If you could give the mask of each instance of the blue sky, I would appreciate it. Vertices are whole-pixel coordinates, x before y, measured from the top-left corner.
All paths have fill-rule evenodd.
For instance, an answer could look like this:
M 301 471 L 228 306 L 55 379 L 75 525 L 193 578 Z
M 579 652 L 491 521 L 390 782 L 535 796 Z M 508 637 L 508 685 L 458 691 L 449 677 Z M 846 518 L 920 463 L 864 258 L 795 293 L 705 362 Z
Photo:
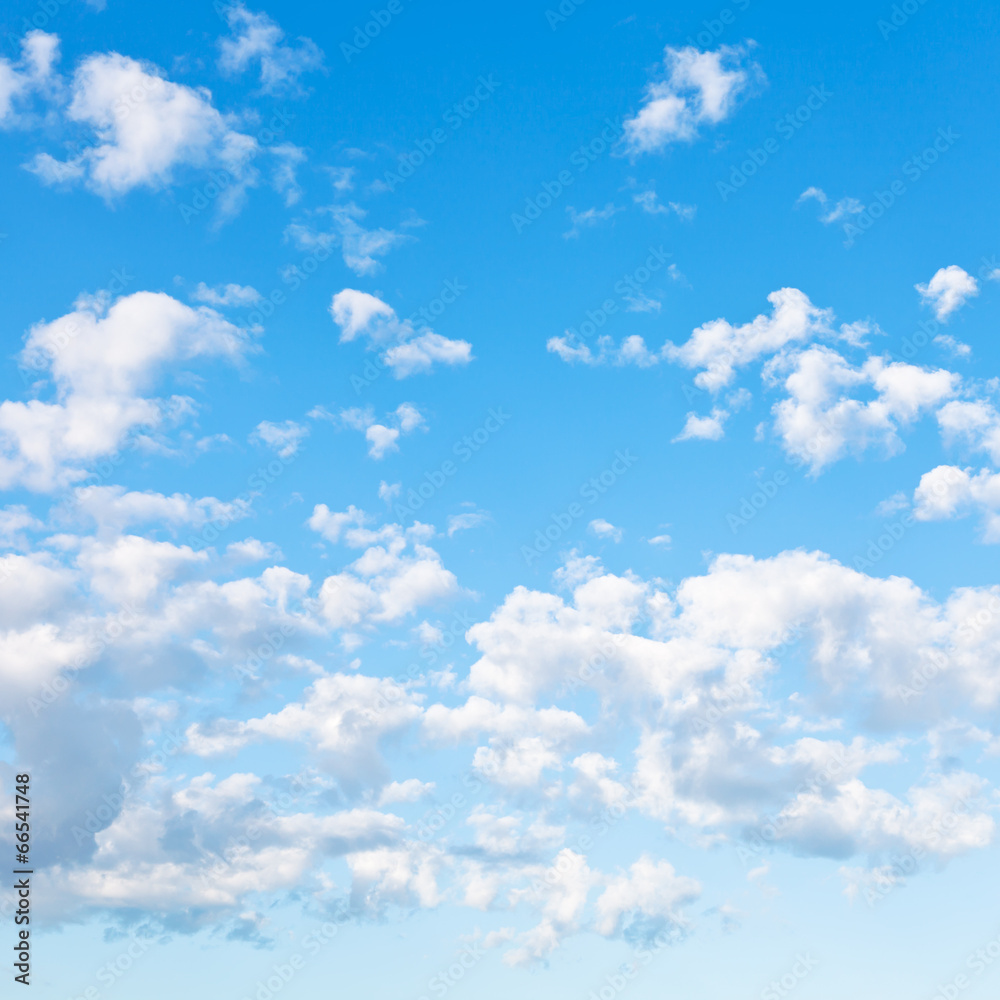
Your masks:
M 1000 623 L 1000 377 L 994 54 L 999 16 L 987 3 L 843 4 L 816 12 L 739 0 L 723 6 L 515 4 L 498 13 L 415 3 L 274 9 L 208 3 L 132 8 L 96 0 L 11 5 L 0 50 L 1 244 L 5 365 L 0 366 L 0 735 L 5 814 L 12 817 L 14 775 L 33 776 L 33 986 L 42 998 L 201 995 L 311 998 L 331 989 L 359 997 L 795 997 L 968 996 L 996 988 L 1000 931 L 986 886 L 995 883 Z

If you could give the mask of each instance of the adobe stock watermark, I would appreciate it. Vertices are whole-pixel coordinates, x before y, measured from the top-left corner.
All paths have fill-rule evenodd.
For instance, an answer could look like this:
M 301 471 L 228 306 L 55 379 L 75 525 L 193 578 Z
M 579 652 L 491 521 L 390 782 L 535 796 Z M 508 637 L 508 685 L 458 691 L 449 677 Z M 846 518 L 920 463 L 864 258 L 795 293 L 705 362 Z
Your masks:
M 552 30 L 555 31 L 559 25 L 566 22 L 583 4 L 586 0 L 561 0 L 556 9 L 546 9 L 545 14 L 547 22 Z
M 401 0 L 390 0 L 384 8 L 369 10 L 370 19 L 360 25 L 356 25 L 352 40 L 353 44 L 341 41 L 340 48 L 347 64 L 369 46 L 373 40 L 381 35 L 382 31 L 390 25 L 396 17 L 403 12 L 404 6 Z
M 929 859 L 933 850 L 944 840 L 945 834 L 957 826 L 962 815 L 970 811 L 971 798 L 959 797 L 954 800 L 946 811 L 940 812 L 928 826 L 918 831 L 911 831 L 927 844 L 915 843 L 905 853 L 891 855 L 890 863 L 872 870 L 863 890 L 867 907 L 873 908 L 890 894 L 900 885 L 905 885 L 906 876 L 917 873 L 923 863 Z
M 138 626 L 144 611 L 123 603 L 119 611 L 104 618 L 100 627 L 88 636 L 85 651 L 77 655 L 67 668 L 75 672 L 96 661 L 101 654 Z M 45 681 L 32 696 L 28 698 L 27 704 L 35 718 L 46 708 L 51 705 L 71 689 L 72 683 L 65 673 L 61 672 L 50 681 Z
M 264 466 L 259 466 L 247 479 L 248 490 L 234 498 L 228 505 L 228 509 L 208 520 L 200 533 L 190 535 L 186 543 L 196 552 L 203 550 L 219 539 L 223 533 L 236 522 L 249 514 L 254 504 L 283 474 L 296 459 L 297 452 L 286 456 L 277 455 Z
M 569 169 L 562 169 L 553 180 L 543 182 L 536 194 L 525 199 L 523 210 L 511 214 L 511 221 L 518 236 L 529 225 L 540 218 L 543 213 L 554 204 L 575 180 L 574 172 Z M 588 142 L 580 145 L 569 157 L 569 162 L 576 172 L 576 176 L 581 175 L 607 151 L 611 148 L 623 132 L 623 124 L 605 118 L 605 127 L 599 134 Z
M 748 497 L 742 497 L 737 513 L 730 512 L 726 516 L 727 522 L 733 534 L 737 534 L 740 528 L 746 526 L 778 493 L 781 488 L 788 485 L 790 481 L 788 474 L 781 469 L 770 478 L 762 481 L 758 480 L 757 489 Z
M 21 16 L 21 28 L 25 35 L 34 30 L 44 30 L 47 26 L 71 0 L 36 0 L 37 10 L 29 16 Z M 14 52 L 19 55 L 23 38 L 9 31 L 6 34 L 6 41 Z
M 735 24 L 737 13 L 744 13 L 750 6 L 751 0 L 735 0 L 733 5 L 736 9 L 736 13 L 731 7 L 726 7 L 720 10 L 714 19 L 702 21 L 704 30 L 699 31 L 695 36 L 687 36 L 686 43 L 690 46 L 702 49 L 709 49 L 724 32 L 727 27 Z
M 870 229 L 909 189 L 901 179 L 895 177 L 884 190 L 875 192 L 874 200 L 854 217 L 854 221 L 843 224 L 842 229 L 847 238 L 844 243 L 845 248 L 850 249 L 856 244 L 858 238 Z M 901 173 L 915 184 L 953 145 L 961 136 L 950 127 L 938 129 L 934 139 L 923 151 L 907 159 L 900 168 Z
M 529 566 L 552 548 L 585 513 L 586 509 L 582 503 L 573 500 L 566 508 L 550 515 L 550 523 L 536 531 L 533 544 L 520 546 L 521 555 Z M 603 470 L 580 485 L 577 494 L 590 505 L 594 504 L 616 484 L 619 480 L 639 459 L 628 449 L 616 451 L 613 461 Z
M 299 951 L 292 953 L 286 961 L 272 966 L 271 974 L 257 982 L 255 993 L 243 995 L 242 1000 L 271 1000 L 282 992 L 301 970 L 305 969 L 308 958 L 317 956 L 331 944 L 339 930 L 337 924 L 329 921 L 323 923 L 318 929 L 305 935 L 302 941 L 302 947 L 306 954 Z M 337 919 L 342 923 L 348 919 L 347 914 L 337 914 Z
M 446 280 L 438 294 L 406 319 L 414 329 L 420 329 L 420 319 L 429 327 L 432 321 L 441 316 L 469 287 L 463 284 L 457 278 Z M 383 354 L 367 360 L 360 374 L 355 373 L 350 376 L 350 383 L 356 395 L 360 395 L 362 391 L 372 385 L 389 367 Z
M 747 158 L 740 163 L 732 166 L 727 181 L 721 180 L 715 183 L 723 203 L 747 184 L 748 179 L 757 174 L 782 147 L 782 142 L 786 142 L 795 136 L 801 128 L 811 120 L 814 114 L 823 108 L 828 100 L 834 95 L 822 84 L 810 88 L 809 95 L 802 104 L 776 121 L 774 126 L 779 138 L 769 137 L 763 140 L 760 145 L 747 150 Z
M 666 253 L 662 245 L 657 248 L 650 247 L 646 260 L 633 271 L 625 274 L 615 284 L 613 290 L 619 301 L 627 303 L 637 301 L 643 294 L 642 289 L 663 266 L 671 255 Z M 609 297 L 602 301 L 598 308 L 586 311 L 586 319 L 579 323 L 579 327 L 569 327 L 564 331 L 572 341 L 582 341 L 594 337 L 606 324 L 610 317 L 617 314 L 620 306 L 618 300 Z
M 796 955 L 794 962 L 787 972 L 777 979 L 770 981 L 760 994 L 761 1000 L 779 1000 L 790 995 L 813 970 L 819 965 L 819 961 L 809 953 L 801 954 Z
M 385 172 L 382 180 L 379 184 L 380 189 L 393 192 L 407 180 L 456 132 L 460 129 L 501 84 L 490 73 L 486 77 L 479 75 L 477 85 L 471 93 L 448 108 L 440 117 L 449 128 L 436 127 L 426 136 L 416 141 L 413 148 L 398 156 L 395 170 Z
M 260 128 L 256 133 L 254 146 L 243 152 L 238 160 L 227 169 L 222 168 L 208 172 L 209 181 L 195 189 L 189 202 L 182 202 L 179 206 L 181 217 L 187 225 L 212 205 L 215 200 L 240 180 L 243 168 L 250 164 L 265 148 L 272 145 L 284 137 L 285 127 L 292 123 L 296 116 L 279 109 L 272 116 L 268 124 Z
M 53 360 L 80 334 L 81 328 L 74 320 L 65 322 L 61 322 L 51 330 L 51 335 L 42 343 L 38 343 L 30 353 L 22 352 L 18 366 L 18 371 L 23 385 L 31 385 L 43 374 L 49 371 Z M 123 266 L 111 271 L 110 280 L 106 285 L 95 293 L 94 297 L 99 300 L 120 296 L 136 278 Z
M 478 943 L 474 942 L 465 945 L 457 954 L 454 961 L 444 970 L 440 970 L 428 980 L 426 987 L 428 991 L 438 998 L 445 996 L 447 992 L 463 980 L 466 974 L 474 968 L 486 957 L 486 953 Z M 428 1000 L 427 995 L 422 995 L 418 1000 Z
M 923 7 L 927 0 L 902 0 L 902 3 L 894 3 L 891 8 L 889 20 L 879 19 L 876 25 L 883 39 L 887 40 L 907 24 L 911 17 Z
M 952 661 L 948 654 L 953 654 L 958 648 L 957 641 L 953 640 L 942 650 L 934 649 L 927 652 L 925 661 L 913 668 L 907 684 L 899 684 L 895 693 L 905 704 L 914 698 L 922 695 L 936 678 L 950 669 Z M 956 638 L 970 640 L 992 623 L 1000 611 L 1000 597 L 993 595 L 987 605 L 974 614 L 967 617 L 956 629 Z
M 426 472 L 418 485 L 408 490 L 404 498 L 397 499 L 393 506 L 394 515 L 402 521 L 412 516 L 437 494 L 458 472 L 460 465 L 451 459 L 446 459 L 437 467 Z M 480 426 L 454 443 L 450 452 L 463 464 L 469 462 L 511 418 L 511 414 L 505 412 L 501 405 L 489 410 L 486 418 Z
M 628 986 L 638 978 L 643 969 L 651 963 L 654 957 L 666 948 L 677 943 L 679 931 L 677 927 L 661 929 L 649 940 L 634 950 L 632 961 L 623 963 L 616 972 L 605 976 L 602 984 L 588 994 L 587 1000 L 614 1000 L 626 990 Z

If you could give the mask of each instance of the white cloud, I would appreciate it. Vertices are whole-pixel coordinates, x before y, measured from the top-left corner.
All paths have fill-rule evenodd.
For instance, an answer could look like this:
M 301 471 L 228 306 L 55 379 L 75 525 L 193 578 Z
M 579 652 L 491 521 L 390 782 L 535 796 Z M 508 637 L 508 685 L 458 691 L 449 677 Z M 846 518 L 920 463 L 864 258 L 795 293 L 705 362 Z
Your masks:
M 434 782 L 423 782 L 415 778 L 411 778 L 402 782 L 394 781 L 384 787 L 380 794 L 378 802 L 379 806 L 396 803 L 412 803 L 427 795 L 431 794 L 436 787 Z
M 570 218 L 571 229 L 562 234 L 564 238 L 578 238 L 582 229 L 595 227 L 600 223 L 613 218 L 614 214 L 620 210 L 610 201 L 602 210 L 594 207 L 578 213 L 573 206 L 567 206 L 566 211 Z
M 187 567 L 207 561 L 207 552 L 194 552 L 188 545 L 178 546 L 133 535 L 126 535 L 106 543 L 93 539 L 83 539 L 76 563 L 87 574 L 92 590 L 110 603 L 123 604 L 127 602 L 142 605 Z
M 138 292 L 109 304 L 106 299 L 80 299 L 74 312 L 48 323 L 39 323 L 30 330 L 20 359 L 31 371 L 50 371 L 56 392 L 56 402 L 4 400 L 0 405 L 0 486 L 8 488 L 17 483 L 35 491 L 49 491 L 86 477 L 86 463 L 117 451 L 129 433 L 143 427 L 150 431 L 163 424 L 172 411 L 181 415 L 191 410 L 191 401 L 179 396 L 167 401 L 144 397 L 166 366 L 198 357 L 223 357 L 238 362 L 251 347 L 244 333 L 208 307 L 192 308 L 162 293 Z
M 984 400 L 952 400 L 943 406 L 937 413 L 937 418 L 945 443 L 950 445 L 959 440 L 976 449 L 988 452 L 994 463 L 1000 465 L 1000 414 L 992 404 Z
M 20 505 L 10 505 L 0 509 L 0 547 L 6 548 L 25 549 L 29 547 L 29 543 L 26 532 L 36 532 L 44 529 L 44 524 L 30 513 L 27 507 Z
M 313 513 L 307 523 L 312 530 L 319 533 L 330 542 L 338 543 L 346 529 L 361 529 L 371 519 L 361 510 L 352 505 L 344 512 L 333 512 L 324 504 L 319 504 L 314 509 Z M 356 547 L 361 547 L 367 543 L 368 534 L 366 528 L 361 533 Z M 355 544 L 355 534 L 348 534 L 347 539 L 348 544 Z
M 820 221 L 826 224 L 830 224 L 852 214 L 859 214 L 864 211 L 865 206 L 858 199 L 851 197 L 846 197 L 841 199 L 831 208 L 820 215 Z M 825 208 L 828 204 L 828 198 L 825 192 L 817 187 L 810 187 L 803 192 L 796 201 L 796 207 L 809 199 L 814 199 Z
M 969 299 L 979 294 L 979 287 L 977 281 L 963 269 L 956 265 L 950 265 L 938 270 L 928 283 L 914 285 L 920 296 L 923 304 L 931 307 L 939 321 L 945 321 Z
M 984 516 L 984 541 L 988 543 L 1000 543 L 1000 475 L 985 469 L 972 476 L 969 471 L 954 466 L 940 465 L 923 475 L 913 497 L 914 515 L 917 519 L 926 521 L 951 519 L 965 514 L 972 510 L 977 510 Z
M 18 122 L 16 108 L 29 94 L 50 92 L 56 83 L 52 69 L 59 58 L 59 36 L 36 30 L 28 32 L 21 41 L 21 59 L 15 63 L 6 58 L 0 58 L 0 126 L 8 127 Z
M 782 384 L 790 395 L 774 405 L 775 425 L 787 453 L 808 464 L 814 474 L 849 452 L 859 453 L 877 446 L 889 455 L 903 448 L 897 430 L 910 424 L 926 411 L 939 405 L 955 393 L 960 381 L 959 376 L 944 370 L 931 370 L 900 362 L 887 363 L 879 357 L 869 357 L 860 368 L 854 368 L 837 352 L 823 346 L 814 346 L 789 358 L 777 358 L 765 374 L 772 379 L 781 368 L 792 368 Z M 865 402 L 850 395 L 851 390 L 870 386 L 877 394 L 875 399 Z
M 260 422 L 251 436 L 249 440 L 259 442 L 274 450 L 282 459 L 289 459 L 298 452 L 302 442 L 309 434 L 309 427 L 292 420 L 287 420 L 280 424 L 264 420 Z
M 368 546 L 362 556 L 338 574 L 326 577 L 319 594 L 320 611 L 333 628 L 350 629 L 383 623 L 396 623 L 415 612 L 418 607 L 457 596 L 459 589 L 455 575 L 444 568 L 439 554 L 425 543 L 434 531 L 428 526 L 417 523 L 406 529 L 396 524 L 388 524 L 377 530 L 364 528 L 365 514 L 352 508 L 345 514 L 332 514 L 325 505 L 318 505 L 309 521 L 311 527 L 329 539 L 343 539 L 349 546 L 357 548 Z
M 196 301 L 215 306 L 251 306 L 260 301 L 262 297 L 258 291 L 252 287 L 231 283 L 221 286 L 210 287 L 204 282 L 199 282 L 191 297 Z
M 641 915 L 660 924 L 684 926 L 686 921 L 681 912 L 682 908 L 698 899 L 701 893 L 701 886 L 695 879 L 677 875 L 672 865 L 665 861 L 656 862 L 645 854 L 632 865 L 628 875 L 622 875 L 612 880 L 597 901 L 597 930 L 606 936 L 611 936 L 620 930 L 623 917 L 627 915 Z
M 599 538 L 606 539 L 610 539 L 617 543 L 620 542 L 623 536 L 623 529 L 616 527 L 605 519 L 599 518 L 591 521 L 588 525 L 588 530 L 594 535 Z
M 95 485 L 75 489 L 72 500 L 66 504 L 66 513 L 85 517 L 93 521 L 101 530 L 119 533 L 132 526 L 157 522 L 176 528 L 183 525 L 198 529 L 213 521 L 222 520 L 230 522 L 249 516 L 250 504 L 245 500 L 237 500 L 230 503 L 223 502 L 213 497 L 194 498 L 189 495 L 176 493 L 169 496 L 152 491 L 126 491 L 124 487 Z
M 88 188 L 109 199 L 138 187 L 161 188 L 171 184 L 178 167 L 225 168 L 235 179 L 217 199 L 223 215 L 230 215 L 239 209 L 246 187 L 257 182 L 250 160 L 260 151 L 256 140 L 231 128 L 230 121 L 212 106 L 210 92 L 177 84 L 165 79 L 157 69 L 116 53 L 89 55 L 76 70 L 72 84 L 72 98 L 66 113 L 68 120 L 90 126 L 97 141 L 69 161 L 57 161 L 48 154 L 38 154 L 28 167 L 48 183 L 83 181 Z
M 323 53 L 309 38 L 299 38 L 297 47 L 281 43 L 285 32 L 264 13 L 250 12 L 241 2 L 225 7 L 224 13 L 232 34 L 219 40 L 219 67 L 224 73 L 235 74 L 243 72 L 253 63 L 259 62 L 261 93 L 273 95 L 302 92 L 298 77 L 322 66 Z
M 480 510 L 475 510 L 457 514 L 449 515 L 447 525 L 447 535 L 452 538 L 458 532 L 472 529 L 490 521 L 491 517 L 488 512 Z
M 323 207 L 315 211 L 315 215 L 330 217 L 334 228 L 327 230 L 318 229 L 306 222 L 293 222 L 285 228 L 285 237 L 290 240 L 300 249 L 310 252 L 328 250 L 332 246 L 340 246 L 345 264 L 358 275 L 368 275 L 376 273 L 382 266 L 377 259 L 386 255 L 391 249 L 411 239 L 408 235 L 384 228 L 367 229 L 359 222 L 368 214 L 353 202 Z
M 472 360 L 472 345 L 467 341 L 450 339 L 429 330 L 417 331 L 409 320 L 400 321 L 392 307 L 375 296 L 352 289 L 343 289 L 334 296 L 330 308 L 334 321 L 341 329 L 340 342 L 350 341 L 363 335 L 369 340 L 369 349 L 378 348 L 382 350 L 382 360 L 396 378 L 404 378 L 412 374 L 431 371 L 435 363 L 450 365 L 464 365 Z
M 340 418 L 344 425 L 363 432 L 369 445 L 368 455 L 376 460 L 382 459 L 387 454 L 398 450 L 398 440 L 401 434 L 408 434 L 419 428 L 426 428 L 426 421 L 417 408 L 411 403 L 402 403 L 390 414 L 385 417 L 393 426 L 377 422 L 372 409 L 355 407 L 341 411 Z
M 325 766 L 343 782 L 354 784 L 377 781 L 385 769 L 378 748 L 383 737 L 408 725 L 420 717 L 419 697 L 391 679 L 338 673 L 318 678 L 306 691 L 303 701 L 285 705 L 280 711 L 245 721 L 220 720 L 210 725 L 192 725 L 187 732 L 188 749 L 193 753 L 205 756 L 231 752 L 258 740 L 276 740 L 306 743 L 323 757 Z
M 727 411 L 715 407 L 709 416 L 700 417 L 694 412 L 688 412 L 683 430 L 672 440 L 676 442 L 687 440 L 720 440 L 724 435 L 724 424 L 729 415 Z
M 832 311 L 815 307 L 804 293 L 794 288 L 784 288 L 767 295 L 773 309 L 770 316 L 761 314 L 748 323 L 736 327 L 721 318 L 704 324 L 695 329 L 688 341 L 678 347 L 668 342 L 664 349 L 665 357 L 690 369 L 702 369 L 694 380 L 697 387 L 714 392 L 730 384 L 735 376 L 735 371 L 767 354 L 772 354 L 791 344 L 806 342 L 817 335 L 830 333 Z
M 737 97 L 748 87 L 751 75 L 761 76 L 758 65 L 746 61 L 747 51 L 745 47 L 724 46 L 715 51 L 700 52 L 696 47 L 675 48 L 668 45 L 665 52 L 666 79 L 649 84 L 646 90 L 645 104 L 636 116 L 625 121 L 626 142 L 630 153 L 656 152 L 672 142 L 694 140 L 701 124 L 716 125 L 729 116 L 735 107 Z

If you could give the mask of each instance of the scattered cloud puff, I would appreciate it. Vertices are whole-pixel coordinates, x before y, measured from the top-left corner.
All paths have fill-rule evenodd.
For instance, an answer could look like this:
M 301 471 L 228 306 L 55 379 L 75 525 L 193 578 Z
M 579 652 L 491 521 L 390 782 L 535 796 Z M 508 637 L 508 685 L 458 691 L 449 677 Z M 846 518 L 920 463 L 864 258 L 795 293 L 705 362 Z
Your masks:
M 774 405 L 775 428 L 787 453 L 807 465 L 813 475 L 849 452 L 860 453 L 874 446 L 891 455 L 903 448 L 897 431 L 951 398 L 958 389 L 960 377 L 943 369 L 931 370 L 901 362 L 888 363 L 880 357 L 870 357 L 859 367 L 851 366 L 839 353 L 819 344 L 793 356 L 776 358 L 767 368 L 764 376 L 774 384 L 782 383 L 789 396 Z M 875 390 L 875 399 L 863 400 L 850 395 L 851 391 L 863 388 Z
M 672 212 L 685 221 L 692 221 L 697 211 L 697 206 L 670 201 L 666 205 L 660 202 L 654 189 L 651 188 L 633 195 L 633 200 L 646 214 L 668 214 Z
M 864 211 L 865 207 L 860 201 L 852 197 L 846 197 L 841 199 L 828 209 L 828 198 L 825 192 L 817 187 L 809 187 L 797 198 L 796 207 L 808 200 L 815 199 L 825 211 L 820 215 L 820 221 L 825 224 L 832 224 L 851 214 L 859 214 Z
M 231 31 L 230 35 L 219 40 L 219 67 L 222 72 L 231 75 L 242 73 L 252 64 L 259 64 L 261 93 L 272 95 L 298 95 L 303 93 L 299 79 L 304 74 L 321 68 L 324 54 L 313 41 L 307 38 L 299 38 L 296 46 L 283 44 L 284 32 L 267 14 L 250 12 L 241 2 L 224 8 L 224 15 Z
M 380 807 L 396 803 L 412 803 L 432 793 L 436 787 L 435 782 L 423 782 L 415 778 L 411 778 L 401 782 L 394 781 L 384 787 L 380 794 L 378 803 Z
M 923 284 L 918 283 L 914 286 L 920 295 L 922 303 L 930 307 L 939 321 L 946 321 L 955 312 L 964 305 L 968 299 L 979 294 L 978 281 L 957 265 L 950 265 L 938 270 L 928 282 Z
M 279 457 L 286 460 L 291 458 L 298 452 L 302 442 L 310 433 L 309 427 L 292 420 L 287 420 L 280 424 L 264 420 L 260 422 L 251 436 L 249 440 L 265 445 L 277 453 Z
M 672 440 L 676 442 L 688 440 L 708 440 L 713 441 L 720 440 L 724 435 L 724 424 L 729 415 L 727 411 L 720 408 L 714 408 L 709 416 L 702 417 L 693 412 L 688 412 L 683 430 Z
M 734 383 L 739 370 L 759 361 L 765 390 L 784 389 L 787 396 L 772 405 L 773 429 L 789 457 L 816 475 L 835 460 L 876 449 L 889 456 L 904 448 L 899 432 L 930 412 L 936 415 L 945 443 L 960 439 L 1000 461 L 1000 417 L 990 401 L 976 398 L 976 390 L 954 372 L 906 363 L 868 353 L 858 365 L 830 346 L 811 342 L 822 338 L 866 352 L 870 335 L 883 333 L 875 323 L 867 320 L 835 326 L 833 310 L 816 307 L 801 290 L 786 287 L 768 295 L 773 310 L 739 326 L 721 318 L 699 326 L 680 346 L 668 341 L 657 351 L 651 350 L 642 337 L 633 334 L 617 344 L 608 336 L 597 337 L 595 347 L 574 333 L 549 339 L 547 348 L 569 363 L 632 365 L 650 367 L 669 361 L 695 371 L 694 386 L 715 396 Z M 752 402 L 751 392 L 742 386 L 726 396 L 727 409 L 715 406 L 707 417 L 691 411 L 676 441 L 721 439 L 727 417 Z M 966 345 L 939 343 L 963 356 Z M 758 424 L 758 439 L 764 439 L 767 423 Z
M 398 440 L 401 435 L 406 435 L 419 428 L 426 428 L 425 418 L 412 403 L 402 403 L 386 418 L 382 418 L 387 422 L 377 422 L 372 407 L 344 409 L 338 416 L 344 425 L 364 433 L 369 446 L 368 455 L 374 459 L 381 460 L 387 454 L 398 450 Z
M 162 188 L 171 184 L 178 167 L 224 168 L 234 179 L 218 198 L 227 215 L 238 209 L 246 187 L 256 183 L 256 174 L 250 162 L 260 150 L 255 139 L 232 128 L 230 121 L 212 105 L 210 92 L 170 82 L 157 68 L 116 53 L 90 55 L 76 68 L 70 88 L 71 99 L 65 115 L 69 121 L 90 126 L 96 140 L 73 158 L 62 162 L 43 152 L 27 166 L 46 183 L 80 183 L 109 200 L 137 187 Z
M 714 51 L 701 51 L 692 46 L 677 48 L 668 46 L 665 51 L 666 78 L 647 85 L 644 105 L 638 113 L 624 122 L 626 147 L 631 154 L 638 154 L 659 151 L 672 142 L 694 140 L 701 125 L 718 125 L 734 111 L 738 97 L 747 90 L 751 80 L 764 78 L 758 64 L 748 61 L 748 46 L 724 46 Z
M 8 128 L 21 123 L 22 118 L 17 109 L 25 104 L 30 96 L 39 94 L 50 95 L 59 85 L 53 70 L 59 58 L 59 37 L 39 30 L 28 31 L 21 41 L 21 57 L 16 63 L 0 56 L 0 127 Z
M 988 544 L 1000 544 L 1000 475 L 984 468 L 977 473 L 954 466 L 940 465 L 923 475 L 913 495 L 914 516 L 921 521 L 945 520 L 963 516 L 974 511 L 981 514 L 983 521 L 983 541 Z
M 321 504 L 316 506 L 308 522 L 309 527 L 328 541 L 366 550 L 361 557 L 338 574 L 328 577 L 322 585 L 319 596 L 321 614 L 330 626 L 350 632 L 387 623 L 398 623 L 422 606 L 459 596 L 457 578 L 443 566 L 440 555 L 426 543 L 435 533 L 433 527 L 417 523 L 405 529 L 398 524 L 389 524 L 377 529 L 369 527 L 373 519 L 355 507 L 338 513 Z
M 363 335 L 368 341 L 370 349 L 380 349 L 380 362 L 399 379 L 418 373 L 430 372 L 435 364 L 464 365 L 472 361 L 472 345 L 467 341 L 450 339 L 425 328 L 417 330 L 409 320 L 400 320 L 392 307 L 374 295 L 349 288 L 337 293 L 333 298 L 330 308 L 331 316 L 341 331 L 340 342 L 349 342 Z
M 623 530 L 615 526 L 603 518 L 598 518 L 589 522 L 588 527 L 588 531 L 596 537 L 602 539 L 609 539 L 617 543 L 621 541 L 623 537 Z
M 616 213 L 621 210 L 610 201 L 603 209 L 591 208 L 579 213 L 573 206 L 567 206 L 566 211 L 569 216 L 571 224 L 571 229 L 562 234 L 564 238 L 578 238 L 583 229 L 592 228 L 605 221 L 612 219 Z
M 169 369 L 198 358 L 220 357 L 238 363 L 253 349 L 245 333 L 208 307 L 191 308 L 165 294 L 141 291 L 112 302 L 106 297 L 81 297 L 73 312 L 51 322 L 41 322 L 30 329 L 19 360 L 26 369 L 51 379 L 55 400 L 3 401 L 0 405 L 0 487 L 9 488 L 18 485 L 46 493 L 87 477 L 87 464 L 117 451 L 131 433 L 140 435 L 136 443 L 153 445 L 152 436 L 158 428 L 193 412 L 194 404 L 188 397 L 174 396 L 167 400 L 145 396 Z
M 462 513 L 449 515 L 447 523 L 447 535 L 452 537 L 459 532 L 472 529 L 487 523 L 492 519 L 488 511 L 478 510 L 471 510 Z
M 992 403 L 984 399 L 962 400 L 955 399 L 949 402 L 940 409 L 936 416 L 944 440 L 947 445 L 961 443 L 974 450 L 986 452 L 996 466 L 1000 466 L 1000 414 Z
M 321 230 L 309 221 L 294 221 L 285 228 L 285 236 L 300 249 L 308 252 L 327 251 L 334 246 L 340 246 L 345 264 L 358 275 L 374 274 L 382 268 L 379 259 L 395 247 L 412 239 L 408 234 L 385 228 L 367 229 L 361 223 L 368 213 L 353 202 L 320 207 L 309 214 L 316 221 L 328 216 L 333 228 Z
M 791 344 L 805 342 L 817 336 L 831 333 L 832 311 L 815 307 L 804 293 L 795 288 L 784 288 L 769 294 L 768 299 L 772 306 L 772 315 L 759 315 L 751 322 L 736 326 L 721 318 L 696 328 L 687 342 L 679 346 L 667 341 L 659 351 L 651 351 L 641 336 L 629 336 L 618 347 L 607 337 L 598 338 L 596 354 L 587 344 L 567 336 L 550 338 L 546 347 L 567 361 L 596 365 L 609 362 L 649 367 L 667 360 L 691 369 L 702 369 L 693 379 L 698 388 L 716 392 L 732 383 L 738 369 Z
M 252 287 L 231 283 L 221 286 L 210 287 L 204 282 L 199 282 L 191 297 L 196 301 L 219 307 L 238 306 L 251 306 L 260 301 L 262 297 L 260 293 Z

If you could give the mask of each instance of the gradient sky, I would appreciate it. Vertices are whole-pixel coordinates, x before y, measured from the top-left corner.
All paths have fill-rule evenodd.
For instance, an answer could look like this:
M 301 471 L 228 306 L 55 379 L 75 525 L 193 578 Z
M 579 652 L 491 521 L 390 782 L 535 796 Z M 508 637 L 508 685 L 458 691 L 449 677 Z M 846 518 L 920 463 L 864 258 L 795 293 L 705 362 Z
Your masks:
M 37 998 L 476 998 L 925 998 L 986 997 L 1000 985 L 996 831 L 1000 630 L 1000 265 L 995 4 L 936 1 L 829 5 L 521 3 L 484 11 L 460 4 L 124 5 L 112 0 L 18 0 L 6 9 L 0 53 L 0 280 L 5 363 L 0 373 L 0 745 L 4 842 L 12 853 L 14 774 L 32 774 L 33 985 Z

